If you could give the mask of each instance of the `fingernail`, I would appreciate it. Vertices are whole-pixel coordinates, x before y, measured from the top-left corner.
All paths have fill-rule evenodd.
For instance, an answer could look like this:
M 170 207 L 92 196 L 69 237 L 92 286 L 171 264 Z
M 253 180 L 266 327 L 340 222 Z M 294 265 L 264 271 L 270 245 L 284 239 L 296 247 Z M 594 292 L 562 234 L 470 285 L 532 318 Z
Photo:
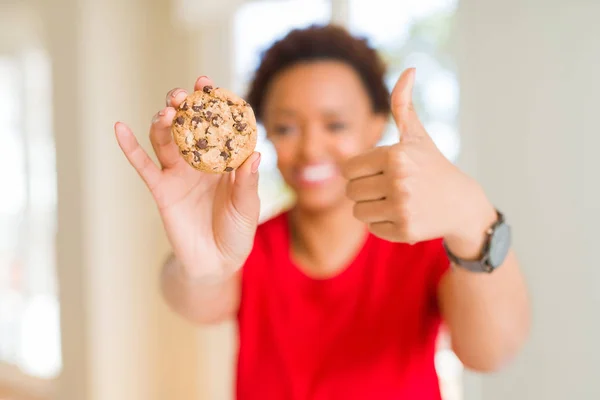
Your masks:
M 154 124 L 158 122 L 160 118 L 161 117 L 160 112 L 156 114 L 155 114 L 152 119 L 152 124 Z
M 158 116 L 162 117 L 162 116 L 166 115 L 166 113 L 165 109 L 163 109 L 158 112 Z
M 176 98 L 179 94 L 183 92 L 183 89 L 177 89 L 179 90 L 175 90 L 171 95 L 171 97 Z
M 251 171 L 253 174 L 257 173 L 260 163 L 261 159 L 261 155 L 260 153 L 256 153 L 258 154 L 258 158 L 252 163 L 251 167 Z

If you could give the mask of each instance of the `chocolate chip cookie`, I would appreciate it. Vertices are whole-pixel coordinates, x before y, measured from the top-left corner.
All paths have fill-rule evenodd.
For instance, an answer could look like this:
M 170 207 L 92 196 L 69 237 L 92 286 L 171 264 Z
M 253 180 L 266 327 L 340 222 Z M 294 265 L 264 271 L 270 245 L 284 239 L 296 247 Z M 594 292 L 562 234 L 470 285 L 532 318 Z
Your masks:
M 215 173 L 221 173 L 233 171 L 241 165 L 254 151 L 257 139 L 257 133 L 255 116 L 249 104 L 225 89 L 206 86 L 202 90 L 192 93 L 182 102 L 177 111 L 172 124 L 172 134 L 183 158 L 193 167 L 201 171 Z

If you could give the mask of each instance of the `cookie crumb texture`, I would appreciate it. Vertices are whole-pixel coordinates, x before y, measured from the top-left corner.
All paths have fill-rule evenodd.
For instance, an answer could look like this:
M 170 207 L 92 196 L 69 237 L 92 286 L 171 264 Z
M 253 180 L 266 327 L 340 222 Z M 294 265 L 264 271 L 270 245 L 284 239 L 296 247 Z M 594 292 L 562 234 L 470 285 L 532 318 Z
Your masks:
M 224 89 L 207 86 L 203 90 L 192 93 L 181 104 L 175 115 L 172 126 L 172 134 L 183 158 L 193 167 L 201 171 L 215 173 L 223 173 L 235 170 L 251 155 L 255 148 L 257 139 L 257 132 L 255 116 L 249 104 L 232 93 Z

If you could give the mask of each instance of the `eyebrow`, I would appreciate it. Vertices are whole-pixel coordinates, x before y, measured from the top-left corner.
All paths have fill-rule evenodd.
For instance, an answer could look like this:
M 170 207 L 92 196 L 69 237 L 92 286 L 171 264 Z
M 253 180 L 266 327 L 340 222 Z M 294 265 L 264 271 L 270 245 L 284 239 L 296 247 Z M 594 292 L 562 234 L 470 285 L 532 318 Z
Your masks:
M 272 110 L 273 114 L 277 114 L 289 116 L 294 116 L 295 114 L 293 110 L 282 108 L 273 108 Z
M 331 110 L 326 110 L 326 111 L 322 113 L 322 115 L 328 118 L 337 118 L 344 117 L 344 114 L 337 111 Z
M 284 108 L 273 108 L 272 111 L 274 115 L 293 116 L 297 114 L 292 110 Z M 320 114 L 327 118 L 336 117 L 343 117 L 343 114 L 338 111 L 328 109 L 321 112 L 320 113 Z

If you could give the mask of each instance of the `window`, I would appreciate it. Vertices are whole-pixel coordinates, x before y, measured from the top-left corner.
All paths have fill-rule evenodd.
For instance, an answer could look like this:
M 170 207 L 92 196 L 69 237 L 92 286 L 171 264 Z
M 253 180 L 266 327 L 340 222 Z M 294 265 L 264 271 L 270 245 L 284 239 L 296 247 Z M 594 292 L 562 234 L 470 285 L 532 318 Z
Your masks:
M 30 50 L 15 54 L 0 54 L 0 143 L 0 185 L 2 192 L 0 199 L 0 363 L 16 366 L 27 375 L 42 378 L 54 378 L 61 370 L 59 313 L 55 267 L 56 197 L 55 151 L 51 131 L 50 86 L 51 78 L 48 58 L 43 52 Z
M 458 85 L 454 62 L 450 54 L 448 41 L 454 13 L 457 5 L 457 0 L 409 0 L 398 2 L 391 2 L 384 0 L 349 0 L 349 29 L 357 35 L 366 36 L 379 51 L 387 62 L 389 68 L 387 81 L 390 91 L 404 68 L 417 67 L 417 78 L 413 95 L 416 109 L 427 130 L 446 157 L 452 161 L 457 159 L 460 143 L 456 128 L 458 107 Z M 396 129 L 391 127 L 382 141 L 386 144 L 397 140 Z

